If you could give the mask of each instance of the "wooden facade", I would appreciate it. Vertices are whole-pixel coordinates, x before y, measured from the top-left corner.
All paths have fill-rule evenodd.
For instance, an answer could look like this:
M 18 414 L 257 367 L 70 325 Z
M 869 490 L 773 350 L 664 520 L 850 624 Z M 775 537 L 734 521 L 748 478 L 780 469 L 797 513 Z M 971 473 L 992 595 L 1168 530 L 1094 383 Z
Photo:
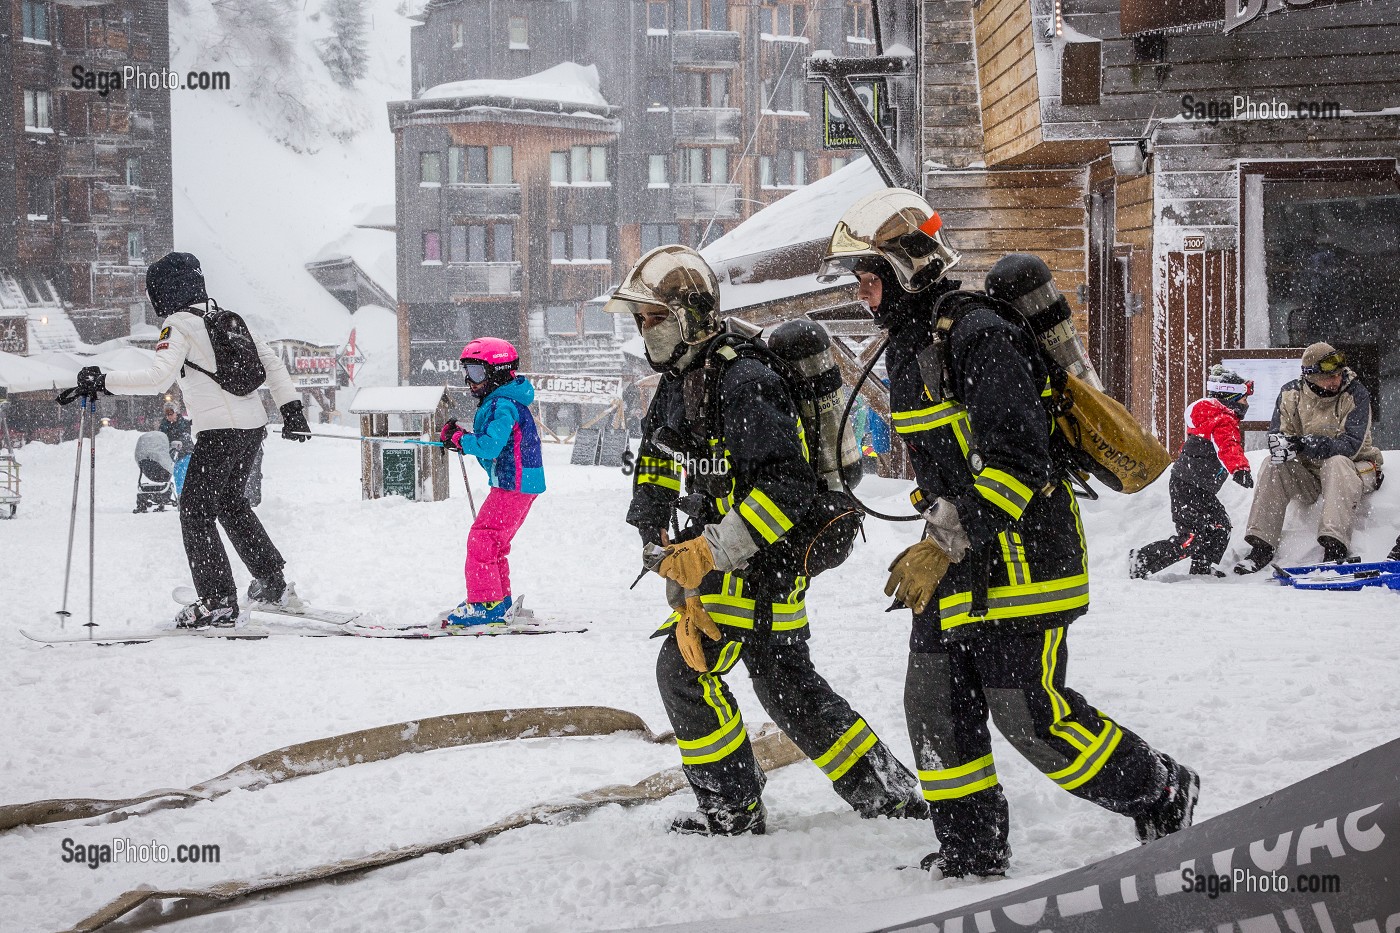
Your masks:
M 924 0 L 921 72 L 924 112 L 925 195 L 944 217 L 946 235 L 967 257 L 957 275 L 972 280 L 1004 251 L 1030 251 L 1045 257 L 1072 303 L 1106 385 L 1174 449 L 1184 437 L 1183 409 L 1201 393 L 1210 352 L 1233 347 L 1296 346 L 1320 338 L 1347 345 L 1374 393 L 1379 443 L 1400 444 L 1400 319 L 1382 284 L 1400 274 L 1400 248 L 1392 237 L 1400 221 L 1395 147 L 1400 132 L 1400 10 L 1393 4 L 1360 2 L 1231 4 L 1228 0 L 1165 4 L 1124 0 Z M 979 93 L 974 114 L 947 82 L 975 67 Z M 1332 290 L 1326 295 L 1284 268 L 1290 261 L 1314 263 Z M 1286 235 L 1285 218 L 1300 218 L 1312 239 Z M 974 149 L 950 144 L 981 139 Z

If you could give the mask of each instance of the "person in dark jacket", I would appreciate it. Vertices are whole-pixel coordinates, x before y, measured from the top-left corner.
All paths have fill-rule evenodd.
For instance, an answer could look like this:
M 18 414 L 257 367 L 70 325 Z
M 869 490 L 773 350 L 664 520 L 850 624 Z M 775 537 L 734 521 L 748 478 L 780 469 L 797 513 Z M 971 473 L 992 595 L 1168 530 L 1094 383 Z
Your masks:
M 1217 495 L 1228 477 L 1244 488 L 1253 488 L 1252 472 L 1243 451 L 1240 423 L 1248 408 L 1254 384 L 1218 363 L 1209 371 L 1205 397 L 1193 402 L 1186 413 L 1188 435 L 1172 468 L 1169 488 L 1172 514 L 1177 534 L 1129 552 L 1129 576 L 1143 579 L 1184 559 L 1191 559 L 1190 574 L 1225 576 L 1218 566 L 1228 546 L 1233 523 Z
M 667 580 L 667 598 L 674 611 L 656 634 L 664 639 L 655 668 L 663 702 L 676 734 L 684 770 L 698 801 L 698 811 L 674 819 L 672 832 L 719 835 L 765 832 L 764 775 L 752 750 L 739 708 L 723 677 L 743 659 L 763 708 L 833 783 L 834 790 L 864 817 L 926 817 L 916 778 L 816 670 L 808 653 L 807 578 L 791 570 L 791 542 L 786 540 L 816 492 L 818 482 L 795 405 L 785 381 L 762 360 L 740 355 L 724 333 L 718 312 L 718 282 L 697 252 L 684 246 L 662 246 L 644 255 L 617 290 L 605 310 L 633 315 L 644 340 L 648 361 L 663 375 L 647 413 L 627 521 L 638 529 L 645 549 L 666 548 L 657 572 Z M 667 539 L 678 505 L 691 520 L 671 541 Z M 690 494 L 681 499 L 682 476 Z
M 905 189 L 888 189 L 867 195 L 847 210 L 835 229 L 819 277 L 828 280 L 855 273 L 860 297 L 889 336 L 887 363 L 893 424 L 908 448 L 918 486 L 911 498 L 925 518 L 925 538 L 900 553 L 891 565 L 885 591 L 914 611 L 904 703 L 920 779 L 941 848 L 922 862 L 932 875 L 947 877 L 999 875 L 1009 867 L 1009 813 L 992 752 L 987 717 L 1041 771 L 1072 794 L 1134 819 L 1138 838 L 1144 843 L 1190 825 L 1199 786 L 1198 774 L 1163 754 L 1065 686 L 1068 625 L 1086 612 L 1089 598 L 1085 544 L 1075 496 L 1050 455 L 1052 421 L 1042 400 L 1050 393 L 1049 371 L 1030 331 L 1004 317 L 980 293 L 967 293 L 943 277 L 960 257 L 942 240 L 940 219 L 923 199 Z M 1043 287 L 1012 299 L 1058 298 L 1045 265 L 1029 257 L 1043 271 Z

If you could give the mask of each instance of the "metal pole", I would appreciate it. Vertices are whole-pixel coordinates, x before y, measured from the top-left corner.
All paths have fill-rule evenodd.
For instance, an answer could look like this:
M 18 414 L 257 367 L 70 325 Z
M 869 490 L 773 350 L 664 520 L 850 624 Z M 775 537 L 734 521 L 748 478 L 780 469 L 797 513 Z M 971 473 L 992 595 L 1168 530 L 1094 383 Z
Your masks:
M 99 422 L 97 415 L 97 398 L 93 397 L 90 401 L 92 410 L 89 416 L 90 490 L 89 555 L 89 620 L 87 624 L 89 638 L 93 638 L 93 630 L 97 625 L 94 618 L 95 612 L 95 514 L 96 492 L 95 485 L 96 437 Z
M 457 453 L 462 472 L 465 488 L 474 522 L 477 517 L 477 512 L 468 476 L 468 471 L 464 456 L 459 449 Z
M 79 432 L 77 436 L 75 468 L 69 530 L 68 535 L 62 607 L 57 613 L 60 619 L 61 628 L 63 628 L 67 617 L 72 614 L 67 610 L 67 604 L 72 562 L 72 552 L 75 534 L 77 501 L 79 493 L 83 439 L 86 432 L 87 398 L 79 398 L 80 410 Z

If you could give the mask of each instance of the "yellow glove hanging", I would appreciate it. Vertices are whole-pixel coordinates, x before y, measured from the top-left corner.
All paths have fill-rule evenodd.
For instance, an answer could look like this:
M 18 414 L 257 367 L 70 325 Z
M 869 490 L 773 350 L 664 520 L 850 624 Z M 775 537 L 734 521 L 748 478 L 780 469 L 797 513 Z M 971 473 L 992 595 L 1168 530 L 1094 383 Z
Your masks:
M 901 552 L 889 566 L 890 573 L 884 590 L 885 596 L 893 596 L 916 613 L 922 612 L 932 599 L 939 584 L 950 566 L 950 557 L 931 539 L 924 539 Z
M 702 633 L 713 642 L 721 638 L 720 630 L 708 614 L 698 596 L 689 596 L 682 607 L 678 611 L 679 619 L 675 627 L 675 634 L 678 647 L 687 666 L 698 673 L 706 673 L 709 668 L 704 651 L 704 645 L 700 637 Z
M 667 546 L 667 556 L 661 561 L 658 572 L 661 576 L 675 581 L 685 589 L 696 589 L 707 574 L 715 569 L 714 557 L 706 540 L 702 536 L 681 543 Z

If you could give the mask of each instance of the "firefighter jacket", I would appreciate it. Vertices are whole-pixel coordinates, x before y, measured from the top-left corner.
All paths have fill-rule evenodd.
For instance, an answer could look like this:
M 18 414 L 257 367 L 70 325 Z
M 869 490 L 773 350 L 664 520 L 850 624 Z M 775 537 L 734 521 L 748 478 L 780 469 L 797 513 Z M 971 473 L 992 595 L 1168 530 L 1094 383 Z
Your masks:
M 658 541 L 678 505 L 693 519 L 677 540 L 696 537 L 708 526 L 727 522 L 727 531 L 741 526 L 752 542 L 753 553 L 742 566 L 730 572 L 712 571 L 700 585 L 702 604 L 728 638 L 740 641 L 768 638 L 781 645 L 808 638 L 804 593 L 808 578 L 784 569 L 791 543 L 783 538 L 801 520 L 818 485 L 798 413 L 785 381 L 761 360 L 734 357 L 733 349 L 722 347 L 714 353 L 701 353 L 683 374 L 664 373 L 643 422 L 643 436 L 627 521 L 639 529 L 645 541 Z M 724 369 L 718 379 L 718 415 L 713 433 L 707 427 L 704 399 L 704 367 L 707 356 Z M 657 634 L 667 631 L 677 621 L 674 614 Z M 688 495 L 680 500 L 683 477 Z
M 954 320 L 946 338 L 940 398 L 928 390 L 918 356 L 934 338 L 933 303 L 957 283 L 940 283 L 924 294 L 906 296 L 916 311 L 892 319 L 886 364 L 890 379 L 892 422 L 909 449 L 918 487 L 912 497 L 922 511 L 941 498 L 953 504 L 971 544 L 962 559 L 950 567 L 938 590 L 936 604 L 914 619 L 913 651 L 987 632 L 1026 634 L 1066 624 L 1086 612 L 1089 597 L 1085 545 L 1078 509 L 1067 481 L 1058 473 L 1050 453 L 1052 422 L 1042 399 L 1050 397 L 1049 374 L 1031 335 L 974 298 L 954 295 L 939 311 Z
M 1207 491 L 1212 495 L 1217 493 L 1229 475 L 1240 470 L 1250 471 L 1250 467 L 1243 451 L 1239 414 L 1219 399 L 1207 397 L 1196 401 L 1187 409 L 1186 420 L 1188 435 L 1172 468 L 1172 474 L 1175 479 Z

